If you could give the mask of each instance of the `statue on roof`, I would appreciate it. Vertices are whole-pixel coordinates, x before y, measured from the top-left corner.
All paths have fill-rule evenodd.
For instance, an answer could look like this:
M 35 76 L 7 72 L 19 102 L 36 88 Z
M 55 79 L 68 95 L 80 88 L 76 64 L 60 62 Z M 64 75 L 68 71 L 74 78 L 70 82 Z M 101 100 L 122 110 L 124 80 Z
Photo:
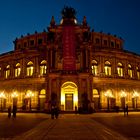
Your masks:
M 83 26 L 87 26 L 87 23 L 86 16 L 83 17 L 83 23 L 82 21 Z
M 65 6 L 62 10 L 61 12 L 62 16 L 62 18 L 76 18 L 76 13 L 75 9 L 71 7 Z
M 55 20 L 53 15 L 50 22 L 50 26 L 53 27 L 55 26 Z

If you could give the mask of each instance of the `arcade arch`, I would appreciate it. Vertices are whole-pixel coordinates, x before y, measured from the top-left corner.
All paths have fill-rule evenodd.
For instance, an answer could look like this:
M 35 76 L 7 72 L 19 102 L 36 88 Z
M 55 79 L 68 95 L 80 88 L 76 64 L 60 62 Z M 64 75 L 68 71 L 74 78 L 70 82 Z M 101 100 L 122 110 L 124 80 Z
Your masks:
M 74 107 L 78 107 L 78 88 L 77 86 L 74 82 L 68 81 L 64 83 L 63 83 L 61 87 L 61 110 L 70 111 L 72 111 L 76 108 Z

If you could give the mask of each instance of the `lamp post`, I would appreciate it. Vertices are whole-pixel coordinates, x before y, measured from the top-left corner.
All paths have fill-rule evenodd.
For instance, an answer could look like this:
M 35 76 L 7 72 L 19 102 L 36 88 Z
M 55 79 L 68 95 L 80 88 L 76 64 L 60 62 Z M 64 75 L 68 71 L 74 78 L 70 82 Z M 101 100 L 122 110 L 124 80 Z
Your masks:
M 120 95 L 122 99 L 123 103 L 122 106 L 123 109 L 125 106 L 125 100 L 127 95 L 123 90 Z
M 134 98 L 135 104 L 135 109 L 137 109 L 137 99 L 139 96 L 139 95 L 135 90 L 132 97 Z
M 107 109 L 109 112 L 110 105 L 109 101 L 110 103 L 110 98 L 114 97 L 113 96 L 111 91 L 109 90 L 104 94 L 107 98 Z
M 26 98 L 29 98 L 30 102 L 29 107 L 31 111 L 31 100 L 33 96 L 34 98 L 34 95 L 31 91 L 26 94 Z
M 3 108 L 2 102 L 3 104 L 2 100 L 6 98 L 5 94 L 2 92 L 0 93 L 1 105 L 1 111 Z

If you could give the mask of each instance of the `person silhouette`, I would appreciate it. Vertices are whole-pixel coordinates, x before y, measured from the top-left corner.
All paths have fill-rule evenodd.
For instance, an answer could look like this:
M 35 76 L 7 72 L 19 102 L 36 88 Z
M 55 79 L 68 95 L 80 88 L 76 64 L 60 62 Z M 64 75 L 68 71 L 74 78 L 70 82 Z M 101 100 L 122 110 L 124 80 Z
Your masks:
M 17 108 L 17 106 L 15 104 L 13 107 L 13 117 L 16 118 Z
M 54 119 L 55 111 L 55 106 L 52 105 L 51 108 L 51 119 Z
M 11 118 L 11 106 L 9 106 L 8 109 L 8 118 Z
M 54 109 L 55 118 L 57 119 L 59 115 L 59 109 L 56 105 Z
M 126 104 L 125 110 L 126 112 L 127 117 L 128 115 L 128 104 Z

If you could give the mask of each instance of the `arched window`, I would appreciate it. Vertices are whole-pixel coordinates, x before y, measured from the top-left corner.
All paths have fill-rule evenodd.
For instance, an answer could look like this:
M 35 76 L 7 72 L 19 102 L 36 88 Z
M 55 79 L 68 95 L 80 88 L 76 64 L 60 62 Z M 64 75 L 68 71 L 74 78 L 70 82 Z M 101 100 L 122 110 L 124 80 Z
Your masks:
M 20 63 L 17 63 L 15 69 L 15 77 L 21 76 L 20 75 L 21 72 Z
M 32 63 L 31 61 L 27 63 L 27 76 L 32 76 L 33 74 L 33 61 Z
M 93 98 L 98 97 L 99 97 L 99 94 L 97 89 L 93 89 Z
M 104 69 L 105 71 L 105 75 L 110 76 L 111 74 L 111 64 L 108 60 L 107 62 L 106 60 Z
M 40 92 L 39 98 L 41 99 L 46 97 L 46 90 L 44 89 L 43 88 Z M 45 103 L 45 100 L 44 101 Z
M 123 77 L 123 67 L 122 63 L 118 63 L 117 68 L 117 72 L 118 76 Z
M 132 72 L 132 67 L 129 63 L 128 66 L 128 74 L 130 77 L 131 79 L 133 75 Z
M 96 60 L 93 60 L 92 63 L 91 67 L 92 71 L 93 76 L 94 75 L 97 75 L 98 71 L 98 64 Z
M 44 89 L 43 88 L 40 92 L 41 95 L 45 95 L 46 94 L 46 90 Z
M 136 67 L 137 75 L 137 79 L 140 79 L 140 71 L 139 67 Z
M 40 64 L 40 75 L 42 75 L 46 74 L 47 67 L 47 63 L 46 60 L 43 60 Z
M 10 65 L 8 65 L 6 67 L 5 76 L 6 80 L 10 75 Z

